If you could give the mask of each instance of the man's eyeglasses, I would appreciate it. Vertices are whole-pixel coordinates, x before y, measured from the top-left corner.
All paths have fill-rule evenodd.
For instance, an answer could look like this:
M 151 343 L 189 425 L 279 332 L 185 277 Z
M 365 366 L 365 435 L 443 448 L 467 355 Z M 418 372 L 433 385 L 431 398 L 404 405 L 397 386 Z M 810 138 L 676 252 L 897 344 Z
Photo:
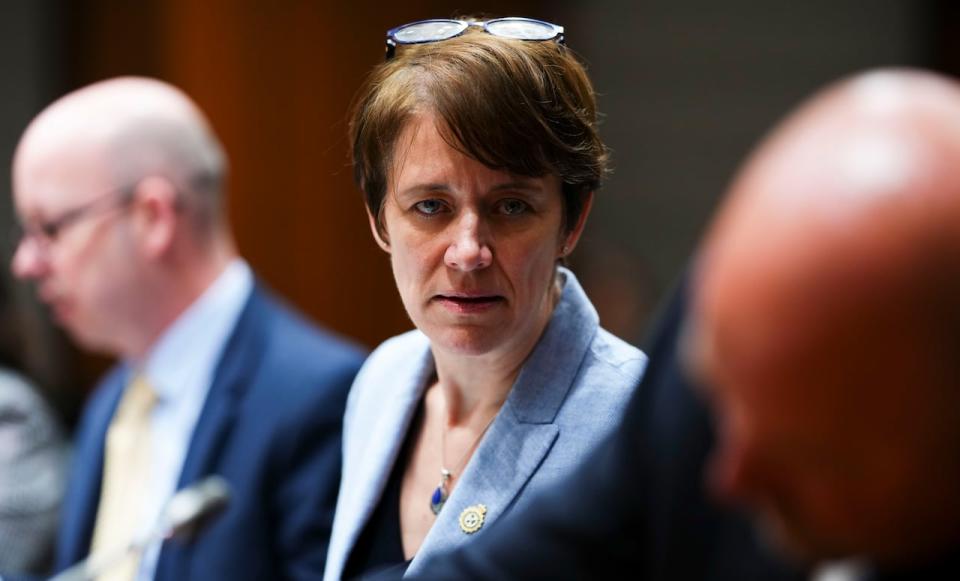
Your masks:
M 394 56 L 397 46 L 438 42 L 460 36 L 472 26 L 481 27 L 486 33 L 505 38 L 532 41 L 545 41 L 554 40 L 560 44 L 564 44 L 564 27 L 540 20 L 518 17 L 507 17 L 484 21 L 471 21 L 451 19 L 434 19 L 417 21 L 396 27 L 387 32 L 386 45 L 386 59 L 390 60 Z
M 67 210 L 56 217 L 51 219 L 28 224 L 15 224 L 11 237 L 14 249 L 18 248 L 25 240 L 32 240 L 41 246 L 46 247 L 55 242 L 66 228 L 80 222 L 84 219 L 105 211 L 126 206 L 133 200 L 135 189 L 128 186 L 107 191 L 91 201 Z

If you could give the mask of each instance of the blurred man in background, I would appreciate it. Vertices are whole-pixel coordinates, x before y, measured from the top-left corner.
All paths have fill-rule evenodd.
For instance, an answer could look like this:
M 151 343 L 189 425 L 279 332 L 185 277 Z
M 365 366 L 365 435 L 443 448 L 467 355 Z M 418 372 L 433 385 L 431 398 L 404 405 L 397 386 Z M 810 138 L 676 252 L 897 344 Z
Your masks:
M 13 171 L 14 203 L 24 230 L 11 266 L 17 277 L 35 282 L 41 299 L 50 307 L 59 323 L 85 348 L 118 356 L 123 361 L 99 386 L 85 409 L 76 440 L 76 458 L 65 502 L 57 554 L 58 569 L 77 562 L 91 552 L 111 551 L 153 526 L 171 493 L 211 473 L 223 475 L 233 491 L 228 510 L 192 544 L 156 543 L 112 568 L 106 579 L 257 579 L 314 578 L 322 574 L 339 477 L 341 420 L 347 389 L 363 358 L 357 350 L 313 327 L 281 304 L 258 283 L 235 249 L 224 210 L 226 158 L 203 114 L 182 92 L 158 81 L 125 77 L 88 86 L 57 101 L 32 121 L 15 152 Z
M 823 92 L 786 121 L 756 153 L 733 185 L 731 196 L 711 231 L 695 277 L 693 315 L 684 341 L 686 357 L 719 418 L 719 442 L 711 466 L 711 486 L 723 498 L 741 502 L 753 509 L 781 547 L 809 561 L 855 558 L 871 578 L 960 579 L 960 219 L 960 85 L 951 80 L 918 71 L 881 71 L 855 77 Z

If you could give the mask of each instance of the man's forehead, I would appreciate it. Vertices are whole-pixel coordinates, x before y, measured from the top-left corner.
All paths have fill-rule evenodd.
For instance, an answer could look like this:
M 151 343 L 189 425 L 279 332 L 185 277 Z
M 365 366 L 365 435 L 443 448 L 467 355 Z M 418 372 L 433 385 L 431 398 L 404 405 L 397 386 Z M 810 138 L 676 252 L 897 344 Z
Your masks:
M 100 148 L 85 139 L 71 139 L 66 137 L 58 142 L 36 143 L 37 147 L 27 147 L 19 149 L 15 158 L 13 176 L 13 191 L 18 206 L 38 207 L 42 209 L 48 205 L 57 206 L 85 201 L 110 185 L 108 170 Z

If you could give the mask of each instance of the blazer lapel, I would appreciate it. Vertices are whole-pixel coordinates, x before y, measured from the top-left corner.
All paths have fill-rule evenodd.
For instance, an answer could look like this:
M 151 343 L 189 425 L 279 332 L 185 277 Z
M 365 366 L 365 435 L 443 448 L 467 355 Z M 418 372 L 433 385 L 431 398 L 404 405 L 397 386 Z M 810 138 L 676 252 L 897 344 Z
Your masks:
M 254 381 L 257 370 L 250 365 L 259 361 L 265 306 L 259 289 L 255 287 L 220 358 L 214 378 L 190 442 L 178 483 L 178 489 L 188 486 L 210 473 L 220 455 L 221 450 L 233 425 L 238 405 L 248 386 Z
M 485 512 L 482 528 L 498 518 L 511 507 L 551 448 L 559 432 L 557 425 L 521 423 L 503 409 L 487 434 L 428 534 L 409 569 L 410 574 L 416 573 L 420 565 L 434 554 L 446 551 L 467 542 L 472 536 L 461 527 L 460 518 L 466 509 L 483 505 Z
M 62 569 L 86 557 L 90 550 L 100 495 L 104 460 L 106 432 L 123 392 L 126 369 L 121 366 L 105 380 L 103 398 L 95 403 L 88 419 L 89 426 L 83 428 L 75 451 L 71 475 L 71 484 L 62 504 L 62 513 L 56 561 L 57 570 Z
M 461 545 L 511 508 L 550 451 L 560 432 L 555 419 L 575 379 L 599 325 L 598 317 L 573 275 L 564 268 L 560 274 L 566 278 L 562 296 L 542 337 L 526 362 L 501 410 L 466 467 L 463 475 L 424 541 L 408 571 L 413 574 L 432 555 Z M 467 533 L 461 528 L 460 516 L 467 509 L 481 504 L 485 506 L 484 525 L 477 533 Z
M 264 311 L 268 308 L 260 291 L 256 285 L 225 347 L 191 439 L 177 485 L 178 490 L 188 486 L 213 472 L 234 424 L 240 402 L 247 388 L 254 380 L 257 369 L 250 364 L 260 360 L 258 355 L 261 350 Z M 154 579 L 186 579 L 189 565 L 190 545 L 165 542 L 161 547 Z
M 348 450 L 350 465 L 344 464 L 343 485 L 340 490 L 341 500 L 337 511 L 356 516 L 349 519 L 350 527 L 344 531 L 342 559 L 340 575 L 359 536 L 380 500 L 398 456 L 406 440 L 411 423 L 416 413 L 429 379 L 434 374 L 434 366 L 428 343 L 424 340 L 424 349 L 421 356 L 405 369 L 397 370 L 395 378 L 390 380 L 398 386 L 392 398 L 379 408 L 383 412 L 377 416 L 356 417 L 351 420 L 369 427 L 369 434 L 359 447 Z M 331 545 L 331 554 L 335 551 Z

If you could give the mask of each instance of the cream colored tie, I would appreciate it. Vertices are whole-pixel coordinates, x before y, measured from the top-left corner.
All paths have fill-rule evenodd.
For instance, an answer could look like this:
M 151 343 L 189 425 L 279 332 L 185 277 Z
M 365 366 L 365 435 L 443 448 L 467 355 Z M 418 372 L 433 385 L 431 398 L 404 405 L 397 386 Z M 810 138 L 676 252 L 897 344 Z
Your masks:
M 152 448 L 150 424 L 150 414 L 157 400 L 155 392 L 142 375 L 137 375 L 127 387 L 109 427 L 106 440 L 102 487 L 93 538 L 92 553 L 114 552 L 130 543 L 144 527 L 145 521 L 142 499 L 150 479 Z M 98 581 L 130 581 L 134 579 L 138 568 L 140 555 L 134 554 L 128 556 L 98 577 Z

